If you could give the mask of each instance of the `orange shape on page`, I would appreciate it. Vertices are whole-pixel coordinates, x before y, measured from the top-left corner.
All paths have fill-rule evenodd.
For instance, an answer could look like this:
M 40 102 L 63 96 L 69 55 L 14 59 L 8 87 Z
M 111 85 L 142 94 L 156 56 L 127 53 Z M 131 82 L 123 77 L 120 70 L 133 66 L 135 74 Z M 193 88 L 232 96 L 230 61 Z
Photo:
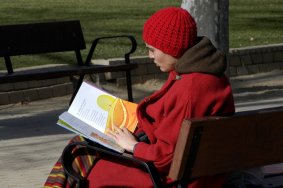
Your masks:
M 126 122 L 127 115 L 126 110 L 121 100 L 118 100 L 114 107 L 112 117 L 112 124 L 113 124 L 119 127 L 122 126 L 124 126 Z
M 121 100 L 122 99 L 111 97 L 113 96 L 105 95 L 98 96 L 97 103 L 103 110 L 108 111 L 108 116 L 106 128 L 108 128 L 113 131 L 113 125 L 117 125 L 116 126 L 121 128 L 125 126 L 129 131 L 134 132 L 134 131 L 136 127 L 137 120 L 136 113 L 136 104 Z
M 113 111 L 111 115 L 112 124 L 122 128 L 122 127 L 126 127 L 129 131 L 134 132 L 134 131 L 136 127 L 137 118 L 136 115 L 136 105 L 132 103 L 126 101 L 120 100 L 122 99 L 117 99 L 117 102 L 115 103 Z

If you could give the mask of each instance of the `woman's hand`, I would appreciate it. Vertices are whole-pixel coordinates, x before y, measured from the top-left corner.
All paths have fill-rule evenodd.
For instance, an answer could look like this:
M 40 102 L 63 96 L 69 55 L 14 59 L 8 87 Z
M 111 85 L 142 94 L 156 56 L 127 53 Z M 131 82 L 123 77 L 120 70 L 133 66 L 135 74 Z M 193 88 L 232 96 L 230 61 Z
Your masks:
M 121 128 L 117 127 L 118 126 L 113 126 L 114 128 L 114 130 L 110 130 L 110 129 L 107 130 L 107 134 L 113 138 L 119 145 L 129 152 L 133 153 L 134 146 L 138 143 L 138 142 L 133 134 L 126 128 L 125 127 Z

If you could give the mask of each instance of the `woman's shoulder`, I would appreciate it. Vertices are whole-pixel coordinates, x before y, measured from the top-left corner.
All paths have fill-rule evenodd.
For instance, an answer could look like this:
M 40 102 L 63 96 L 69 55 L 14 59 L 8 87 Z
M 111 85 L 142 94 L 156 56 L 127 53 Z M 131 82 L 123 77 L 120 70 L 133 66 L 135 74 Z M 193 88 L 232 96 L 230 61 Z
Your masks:
M 201 83 L 220 84 L 224 84 L 222 83 L 229 84 L 227 77 L 225 75 L 219 76 L 214 75 L 210 74 L 202 73 L 194 72 L 196 73 L 184 74 L 180 75 L 181 79 L 180 79 L 183 84 L 187 83 L 193 85 L 198 85 Z
M 211 94 L 217 92 L 221 92 L 224 90 L 231 90 L 231 86 L 226 76 L 221 76 L 221 77 L 208 74 L 200 73 L 193 73 L 189 74 L 185 74 L 181 75 L 181 79 L 177 82 L 176 83 L 176 89 L 174 90 L 180 90 L 183 92 L 190 93 L 187 95 L 204 95 L 205 93 L 209 93 Z

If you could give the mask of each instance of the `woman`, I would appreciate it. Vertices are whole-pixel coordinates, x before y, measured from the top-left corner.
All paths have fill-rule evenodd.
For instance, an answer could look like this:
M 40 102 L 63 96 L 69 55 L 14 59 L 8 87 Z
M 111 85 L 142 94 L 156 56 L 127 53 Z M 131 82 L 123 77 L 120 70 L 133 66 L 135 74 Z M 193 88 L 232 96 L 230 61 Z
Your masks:
M 149 56 L 160 69 L 161 71 L 169 73 L 168 79 L 161 89 L 139 103 L 137 114 L 139 124 L 134 136 L 125 129 L 116 128 L 115 132 L 109 131 L 109 135 L 113 137 L 117 142 L 129 152 L 133 153 L 134 156 L 147 161 L 152 161 L 157 168 L 165 183 L 171 181 L 166 178 L 172 159 L 177 138 L 181 124 L 184 118 L 191 118 L 215 115 L 230 115 L 234 113 L 234 103 L 231 88 L 228 80 L 224 74 L 226 68 L 225 55 L 214 47 L 208 38 L 204 37 L 198 38 L 197 35 L 196 23 L 189 13 L 185 9 L 174 7 L 170 7 L 159 10 L 148 19 L 144 25 L 143 38 L 149 51 Z M 92 169 L 86 172 L 90 187 L 152 187 L 152 183 L 149 175 L 142 170 L 133 165 L 127 164 L 112 158 L 104 157 L 96 161 Z M 223 176 L 201 178 L 191 183 L 189 186 L 194 188 L 199 187 L 221 187 L 224 180 Z M 142 141 L 137 139 L 141 134 L 144 139 Z M 51 185 L 52 183 L 44 185 Z

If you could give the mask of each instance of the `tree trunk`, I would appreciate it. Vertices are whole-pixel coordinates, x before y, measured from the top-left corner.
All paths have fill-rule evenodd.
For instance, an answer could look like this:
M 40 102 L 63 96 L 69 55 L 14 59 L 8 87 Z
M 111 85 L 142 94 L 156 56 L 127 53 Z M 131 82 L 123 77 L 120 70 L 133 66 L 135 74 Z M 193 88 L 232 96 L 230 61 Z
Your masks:
M 228 25 L 229 9 L 229 0 L 183 0 L 181 7 L 189 11 L 192 16 L 194 17 L 197 24 L 198 32 L 198 36 L 207 36 L 217 48 L 223 50 L 228 56 L 229 50 L 229 29 Z
M 228 21 L 229 7 L 229 0 L 183 0 L 181 7 L 189 11 L 194 18 L 197 23 L 198 27 L 198 36 L 206 36 L 211 39 L 211 40 L 216 47 L 221 49 L 227 52 L 229 49 Z

